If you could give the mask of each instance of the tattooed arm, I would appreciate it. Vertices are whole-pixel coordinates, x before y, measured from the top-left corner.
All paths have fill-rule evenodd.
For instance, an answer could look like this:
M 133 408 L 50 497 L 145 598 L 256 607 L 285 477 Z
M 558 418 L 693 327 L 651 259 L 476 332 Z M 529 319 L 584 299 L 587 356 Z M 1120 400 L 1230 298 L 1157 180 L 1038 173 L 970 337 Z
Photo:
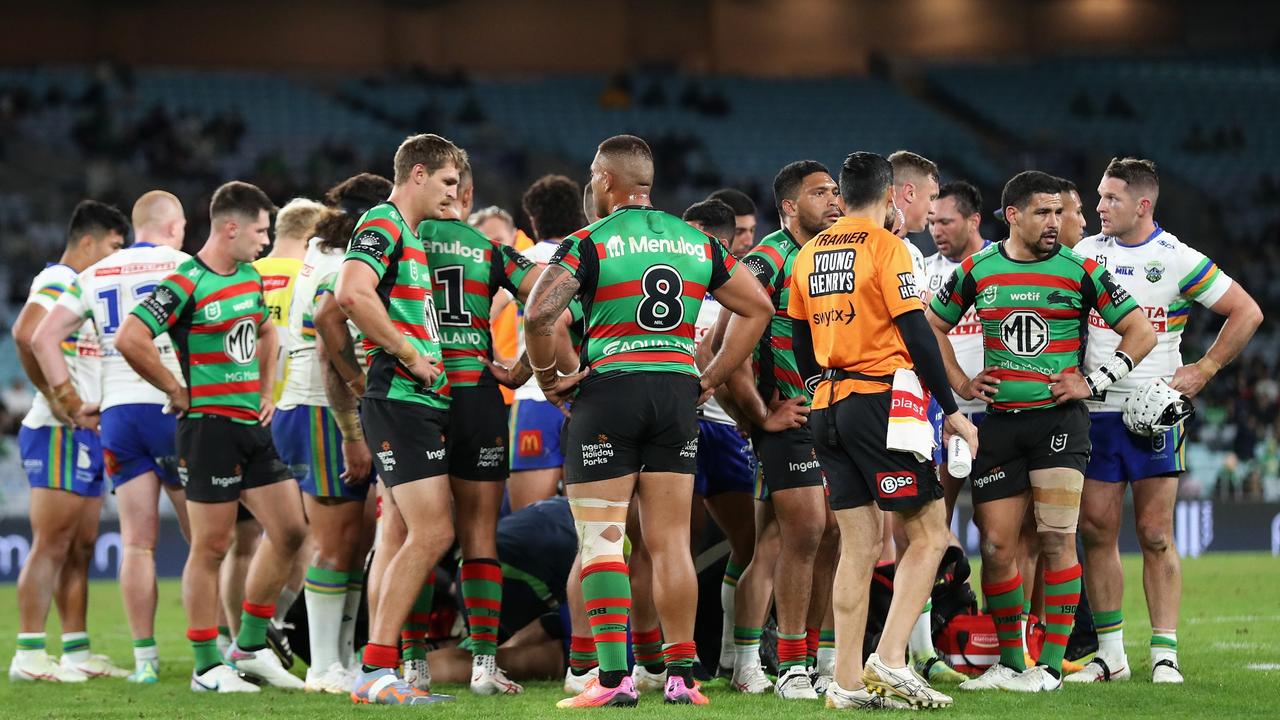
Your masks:
M 365 381 L 363 371 L 355 357 L 354 344 L 349 332 L 346 316 L 331 294 L 326 293 L 321 299 L 313 319 L 313 323 L 317 332 L 317 355 L 325 360 L 322 366 L 327 365 L 332 372 L 336 373 L 356 399 L 363 395 Z M 330 404 L 337 407 L 335 400 L 330 396 Z
M 549 265 L 538 279 L 531 293 L 525 316 L 525 330 L 526 350 L 537 381 L 549 401 L 562 408 L 565 397 L 586 371 L 563 377 L 559 375 L 557 368 L 557 339 L 556 326 L 570 302 L 580 289 L 580 283 L 568 270 L 557 265 Z

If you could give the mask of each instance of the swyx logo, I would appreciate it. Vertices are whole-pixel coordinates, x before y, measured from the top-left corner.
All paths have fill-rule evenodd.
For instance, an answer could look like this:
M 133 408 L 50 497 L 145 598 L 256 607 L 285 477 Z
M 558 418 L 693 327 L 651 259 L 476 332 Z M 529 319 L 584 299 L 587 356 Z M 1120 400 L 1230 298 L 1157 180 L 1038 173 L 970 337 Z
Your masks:
M 693 243 L 686 240 L 682 237 L 674 238 L 652 238 L 645 236 L 637 238 L 631 237 L 624 239 L 616 235 L 605 241 L 606 257 L 613 258 L 620 257 L 626 254 L 646 253 L 687 255 L 703 262 L 707 261 L 708 246 L 704 243 Z
M 1060 434 L 1056 434 L 1051 437 L 1050 446 L 1051 451 L 1056 453 L 1065 450 L 1069 436 L 1066 432 Z
M 847 301 L 847 309 L 835 308 L 814 313 L 812 317 L 814 325 L 826 326 L 838 323 L 846 325 L 851 324 L 854 319 L 855 315 L 854 307 L 851 301 Z
M 884 498 L 892 498 L 915 497 L 918 493 L 918 487 L 915 474 L 910 472 L 888 472 L 876 474 L 876 480 L 880 496 Z

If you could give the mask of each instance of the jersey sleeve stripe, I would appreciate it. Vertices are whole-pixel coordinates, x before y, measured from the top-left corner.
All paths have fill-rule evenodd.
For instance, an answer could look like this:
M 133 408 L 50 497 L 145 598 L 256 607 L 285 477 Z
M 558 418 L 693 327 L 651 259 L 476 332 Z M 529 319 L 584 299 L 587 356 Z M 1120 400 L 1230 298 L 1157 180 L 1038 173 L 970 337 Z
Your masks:
M 1183 295 L 1195 299 L 1211 286 L 1221 273 L 1216 264 L 1206 258 L 1180 285 L 1180 290 Z
M 209 304 L 242 295 L 256 293 L 261 291 L 261 284 L 257 281 L 245 281 L 222 288 L 199 299 L 195 306 L 195 310 L 200 310 Z
M 374 229 L 381 232 L 386 235 L 393 241 L 398 242 L 401 234 L 401 230 L 399 225 L 386 218 L 371 218 L 361 225 L 354 231 L 353 236 L 367 229 Z

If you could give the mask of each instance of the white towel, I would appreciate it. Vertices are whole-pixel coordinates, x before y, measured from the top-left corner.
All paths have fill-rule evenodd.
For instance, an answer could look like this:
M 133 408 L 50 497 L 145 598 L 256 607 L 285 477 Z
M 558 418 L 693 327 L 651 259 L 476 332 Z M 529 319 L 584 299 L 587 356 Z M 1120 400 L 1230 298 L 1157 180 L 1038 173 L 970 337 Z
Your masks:
M 929 399 L 914 370 L 899 369 L 894 372 L 886 444 L 887 450 L 913 453 L 921 463 L 932 459 L 934 447 L 934 433 L 927 415 Z

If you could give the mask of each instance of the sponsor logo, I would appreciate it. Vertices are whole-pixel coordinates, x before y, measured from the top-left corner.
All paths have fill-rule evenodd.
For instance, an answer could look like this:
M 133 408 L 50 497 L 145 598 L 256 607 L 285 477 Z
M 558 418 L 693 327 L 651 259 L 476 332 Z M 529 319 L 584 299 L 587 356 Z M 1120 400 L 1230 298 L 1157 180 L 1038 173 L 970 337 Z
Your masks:
M 247 382 L 259 379 L 259 372 L 256 370 L 242 370 L 244 371 L 228 372 L 224 373 L 224 378 L 223 382 Z
M 891 403 L 891 417 L 897 409 L 905 409 L 907 415 L 921 418 L 925 418 L 925 405 L 917 398 L 907 395 L 893 395 Z
M 975 488 L 982 488 L 990 484 L 1003 480 L 1007 477 L 1006 471 L 1001 467 L 997 467 L 992 469 L 989 473 L 972 481 Z
M 237 364 L 246 365 L 256 360 L 257 327 L 254 318 L 241 318 L 224 337 L 224 353 Z
M 1066 433 L 1062 433 L 1053 435 L 1050 440 L 1050 447 L 1051 451 L 1057 453 L 1065 450 L 1069 435 Z
M 911 272 L 898 274 L 899 288 L 900 298 L 904 300 L 917 296 L 917 290 L 915 277 L 915 273 Z
M 1036 302 L 1040 301 L 1041 292 L 1036 291 L 1026 291 L 1028 292 L 1017 293 L 1013 293 L 1009 296 L 1011 301 L 1029 301 Z
M 638 340 L 614 340 L 607 343 L 602 347 L 602 354 L 607 356 L 619 353 L 626 352 L 654 347 L 666 347 L 667 343 L 660 340 L 654 340 L 640 339 Z
M 1163 263 L 1157 260 L 1153 260 L 1144 265 L 1145 277 L 1149 283 L 1157 283 L 1163 278 L 1165 270 Z
M 880 496 L 887 499 L 894 498 L 914 497 L 918 495 L 918 487 L 915 474 L 910 472 L 886 472 L 876 474 L 876 481 Z
M 804 386 L 808 394 L 811 396 L 815 393 L 818 386 L 822 380 L 821 374 L 817 374 L 804 379 Z
M 490 446 L 483 446 L 479 448 L 477 463 L 477 467 L 488 468 L 496 468 L 501 466 L 502 461 L 507 454 L 506 450 L 505 441 L 501 438 L 497 438 L 494 445 Z
M 240 312 L 252 308 L 255 302 L 253 298 L 250 298 L 233 305 L 232 310 L 236 312 Z M 273 317 L 278 317 L 280 312 L 280 308 L 273 305 L 270 309 Z
M 42 459 L 25 459 L 23 462 L 24 471 L 30 474 L 41 474 L 44 472 L 45 464 Z
M 446 453 L 446 449 L 442 447 L 436 450 L 425 450 L 424 453 L 425 457 L 430 460 L 444 460 Z
M 704 243 L 689 242 L 682 237 L 676 238 L 651 238 L 646 236 L 622 238 L 616 235 L 605 241 L 606 258 L 615 258 L 630 254 L 648 253 L 653 254 L 670 254 L 687 255 L 701 262 L 706 262 L 708 258 L 708 246 Z
M 517 442 L 517 455 L 520 457 L 536 457 L 542 454 L 542 430 L 521 430 L 518 435 Z
M 981 294 L 981 299 L 984 304 L 989 305 L 994 305 L 998 297 L 999 286 L 994 284 L 986 287 Z
M 587 443 L 581 444 L 582 462 L 584 467 L 605 464 L 613 457 L 614 451 L 607 435 L 603 434 L 599 434 L 596 439 L 597 443 Z
M 103 447 L 103 453 L 104 465 L 107 475 L 111 476 L 115 476 L 119 474 L 119 462 L 115 453 Z
M 77 443 L 77 453 L 76 468 L 82 470 L 86 470 L 90 468 L 93 463 L 89 447 L 81 443 Z
M 430 251 L 434 254 L 449 254 L 469 259 L 473 262 L 480 263 L 486 261 L 486 253 L 484 249 L 479 247 L 475 247 L 464 244 L 459 240 L 454 240 L 450 242 L 431 241 Z
M 262 277 L 264 291 L 269 292 L 286 288 L 290 282 L 290 277 L 283 275 L 271 275 Z
M 1045 320 L 1032 311 L 1020 310 L 1011 313 L 1002 320 L 1000 326 L 1000 338 L 1009 351 L 1020 357 L 1035 357 L 1042 353 L 1049 343 L 1049 329 Z
M 825 326 L 840 323 L 846 325 L 851 324 L 855 317 L 854 307 L 851 301 L 847 301 L 847 309 L 835 308 L 814 313 L 812 319 L 815 325 Z
M 819 462 L 815 459 L 802 462 L 788 462 L 788 469 L 790 473 L 802 474 L 819 469 Z
M 856 253 L 853 249 L 818 251 L 813 255 L 813 269 L 808 276 L 809 297 L 819 297 L 836 294 L 851 294 L 854 290 L 854 276 L 853 271 Z
M 387 441 L 383 441 L 380 447 L 380 451 L 375 454 L 384 471 L 393 471 L 396 465 L 396 459 L 393 452 L 391 444 Z
M 111 267 L 101 267 L 95 271 L 94 277 L 102 277 L 147 273 L 166 272 L 171 271 L 176 267 L 176 263 L 171 261 L 154 263 L 130 263 L 123 265 Z
M 751 254 L 741 260 L 759 280 L 763 283 L 767 282 L 771 270 L 766 260 L 760 256 L 755 254 Z
M 171 314 L 171 307 L 176 304 L 177 298 L 172 290 L 163 286 L 159 286 L 146 298 L 141 303 L 146 310 L 162 324 L 166 323 Z
M 232 475 L 223 477 L 215 476 L 211 476 L 211 482 L 214 486 L 221 487 L 228 487 L 242 483 L 242 473 L 241 466 L 238 464 L 234 467 Z
M 1134 272 L 1134 268 L 1131 266 L 1117 266 L 1115 270 L 1115 274 L 1119 276 L 1133 276 Z
M 684 445 L 679 453 L 680 458 L 691 459 L 695 459 L 697 454 L 698 437 L 695 437 L 684 444 Z
M 367 255 L 379 261 L 383 261 L 385 258 L 386 239 L 378 233 L 373 231 L 368 231 L 359 235 L 352 240 L 350 250 Z
M 1073 298 L 1065 293 L 1055 290 L 1048 295 L 1046 302 L 1049 304 L 1058 304 L 1070 306 L 1073 305 Z
M 185 487 L 188 483 L 189 470 L 185 458 L 179 458 L 177 465 L 177 474 L 181 484 Z

